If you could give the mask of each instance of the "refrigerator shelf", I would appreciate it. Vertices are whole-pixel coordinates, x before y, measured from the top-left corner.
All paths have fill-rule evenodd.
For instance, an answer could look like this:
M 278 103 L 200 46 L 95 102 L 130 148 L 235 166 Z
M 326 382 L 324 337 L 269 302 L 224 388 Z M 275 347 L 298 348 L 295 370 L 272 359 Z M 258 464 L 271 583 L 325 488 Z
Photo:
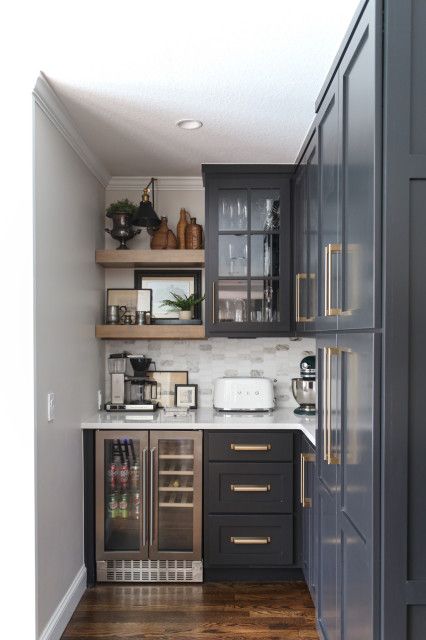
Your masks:
M 159 457 L 160 460 L 174 460 L 172 459 L 181 460 L 192 460 L 194 459 L 194 455 L 190 454 L 160 454 Z
M 165 508 L 170 507 L 191 508 L 193 507 L 192 496 L 184 493 L 171 493 L 164 496 L 161 502 L 159 502 L 159 506 Z

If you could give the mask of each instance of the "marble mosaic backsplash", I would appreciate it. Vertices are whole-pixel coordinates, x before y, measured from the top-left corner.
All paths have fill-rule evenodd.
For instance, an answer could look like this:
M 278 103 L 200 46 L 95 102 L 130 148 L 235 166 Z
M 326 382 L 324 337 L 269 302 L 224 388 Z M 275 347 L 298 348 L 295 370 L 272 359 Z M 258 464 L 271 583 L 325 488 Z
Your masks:
M 216 378 L 224 376 L 235 376 L 268 377 L 276 380 L 275 391 L 278 407 L 297 407 L 291 391 L 291 378 L 299 376 L 299 367 L 301 359 L 307 355 L 315 355 L 315 339 L 270 338 L 242 339 L 212 338 L 204 341 L 106 341 L 105 346 L 105 356 L 126 350 L 132 353 L 143 354 L 153 359 L 158 370 L 187 370 L 190 383 L 198 384 L 198 406 L 208 408 L 213 406 L 213 383 Z M 105 398 L 110 399 L 110 378 L 106 365 L 105 386 Z

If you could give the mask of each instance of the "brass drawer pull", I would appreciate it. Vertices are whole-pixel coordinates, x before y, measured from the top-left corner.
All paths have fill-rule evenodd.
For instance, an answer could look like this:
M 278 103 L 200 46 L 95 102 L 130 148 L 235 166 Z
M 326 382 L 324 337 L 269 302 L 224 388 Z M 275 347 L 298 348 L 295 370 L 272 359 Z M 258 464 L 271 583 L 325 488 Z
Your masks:
M 243 493 L 248 492 L 270 492 L 271 488 L 270 484 L 262 485 L 240 485 L 230 484 L 230 488 L 232 492 L 239 492 Z
M 305 462 L 315 462 L 315 455 L 307 453 L 301 453 L 301 457 L 300 474 L 301 474 L 300 481 L 301 486 L 300 495 L 300 502 L 303 508 L 310 508 L 312 505 L 312 499 L 305 496 Z
M 262 452 L 269 451 L 273 448 L 271 444 L 236 444 L 232 443 L 230 446 L 231 450 L 240 452 L 243 451 L 255 451 Z
M 265 545 L 271 543 L 271 537 L 236 537 L 232 536 L 230 539 L 231 543 L 238 545 Z

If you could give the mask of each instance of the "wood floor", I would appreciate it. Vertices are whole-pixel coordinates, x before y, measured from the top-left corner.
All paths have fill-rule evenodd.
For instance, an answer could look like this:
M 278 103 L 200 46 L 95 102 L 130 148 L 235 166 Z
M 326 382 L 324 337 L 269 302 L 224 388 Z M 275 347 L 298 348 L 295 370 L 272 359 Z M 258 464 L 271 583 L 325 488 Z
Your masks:
M 101 585 L 89 590 L 85 593 L 63 635 L 61 640 L 128 640 L 217 640 L 269 640 L 318 639 L 315 627 L 314 608 L 306 585 L 302 582 L 264 584 L 238 583 L 205 584 Z

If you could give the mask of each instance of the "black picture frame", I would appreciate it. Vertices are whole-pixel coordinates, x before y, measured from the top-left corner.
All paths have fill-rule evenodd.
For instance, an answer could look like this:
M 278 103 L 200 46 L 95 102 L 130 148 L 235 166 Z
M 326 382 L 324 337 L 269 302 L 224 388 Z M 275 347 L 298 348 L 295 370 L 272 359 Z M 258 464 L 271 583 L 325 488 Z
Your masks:
M 197 409 L 198 405 L 198 384 L 176 384 L 175 387 L 175 407 L 184 406 L 190 409 Z M 194 404 L 192 405 L 179 405 L 178 402 L 178 390 L 182 388 L 190 388 L 194 390 Z
M 167 278 L 179 277 L 192 278 L 193 282 L 193 292 L 196 297 L 201 297 L 202 285 L 202 274 L 201 270 L 193 270 L 175 269 L 171 270 L 145 269 L 139 269 L 134 271 L 134 283 L 136 289 L 144 289 L 144 279 L 153 278 L 163 279 L 167 282 Z M 200 302 L 194 306 L 193 315 L 193 319 L 202 321 L 202 306 Z M 155 323 L 154 300 L 155 293 L 153 290 L 152 303 L 152 309 L 153 323 Z

